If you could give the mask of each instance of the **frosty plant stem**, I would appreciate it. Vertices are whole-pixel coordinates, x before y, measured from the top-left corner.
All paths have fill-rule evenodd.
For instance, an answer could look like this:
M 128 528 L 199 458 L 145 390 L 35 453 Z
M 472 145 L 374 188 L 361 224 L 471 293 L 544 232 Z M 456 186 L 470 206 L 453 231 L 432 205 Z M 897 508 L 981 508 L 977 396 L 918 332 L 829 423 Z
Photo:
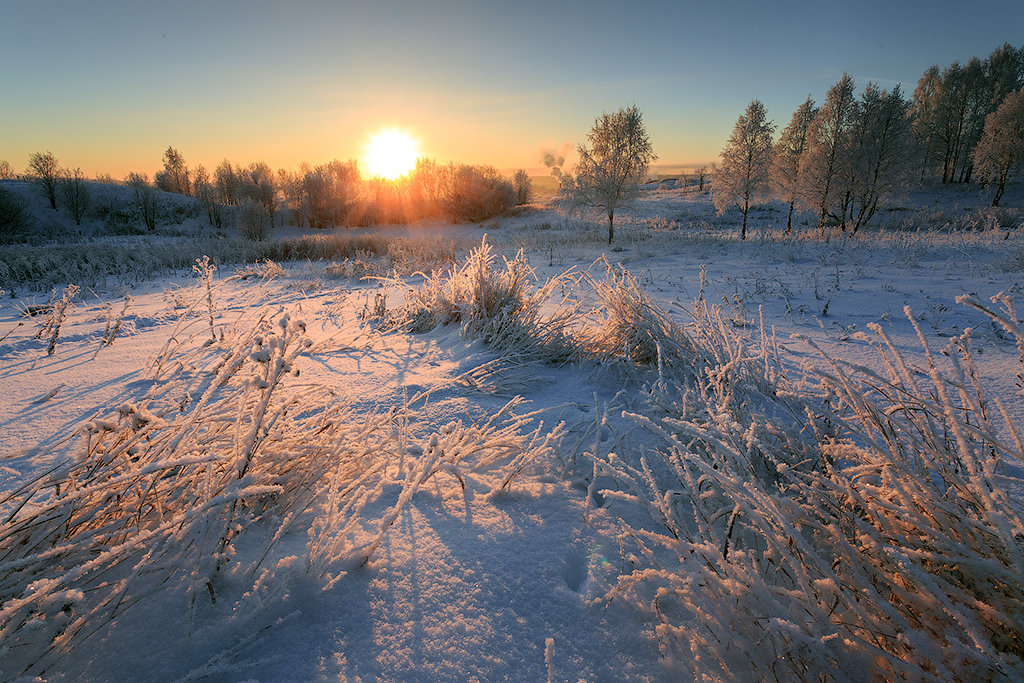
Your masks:
M 208 256 L 204 256 L 196 259 L 196 263 L 193 266 L 193 271 L 202 281 L 205 285 L 206 291 L 207 308 L 211 338 L 216 340 L 216 334 L 214 328 L 214 307 L 212 291 L 213 287 L 213 273 L 217 270 L 216 266 L 212 264 Z
M 64 322 L 69 311 L 74 308 L 73 300 L 80 290 L 78 286 L 72 284 L 64 288 L 59 297 L 55 290 L 48 307 L 49 314 L 34 338 L 39 339 L 48 334 L 47 355 L 53 355 L 60 333 L 61 327 Z

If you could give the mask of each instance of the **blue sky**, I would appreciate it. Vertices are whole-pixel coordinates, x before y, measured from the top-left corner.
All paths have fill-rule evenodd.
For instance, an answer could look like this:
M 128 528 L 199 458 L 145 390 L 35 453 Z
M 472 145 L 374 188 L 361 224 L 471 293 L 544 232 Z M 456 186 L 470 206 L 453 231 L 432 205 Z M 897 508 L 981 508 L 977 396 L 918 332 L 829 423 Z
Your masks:
M 31 152 L 50 149 L 64 165 L 121 176 L 129 170 L 155 171 L 164 148 L 173 144 L 191 164 L 214 165 L 225 156 L 238 164 L 261 159 L 278 168 L 359 156 L 370 134 L 383 126 L 407 128 L 419 139 L 423 153 L 438 159 L 491 164 L 499 168 L 538 167 L 541 152 L 582 141 L 597 115 L 634 103 L 643 111 L 660 163 L 681 165 L 713 161 L 746 103 L 758 97 L 781 127 L 808 94 L 820 101 L 828 87 L 847 70 L 861 88 L 871 79 L 888 88 L 901 82 L 909 95 L 926 66 L 986 56 L 1001 43 L 1024 44 L 1024 2 L 894 2 L 888 3 L 770 2 L 386 2 L 48 2 L 0 1 L 0 93 L 0 157 L 23 169 Z

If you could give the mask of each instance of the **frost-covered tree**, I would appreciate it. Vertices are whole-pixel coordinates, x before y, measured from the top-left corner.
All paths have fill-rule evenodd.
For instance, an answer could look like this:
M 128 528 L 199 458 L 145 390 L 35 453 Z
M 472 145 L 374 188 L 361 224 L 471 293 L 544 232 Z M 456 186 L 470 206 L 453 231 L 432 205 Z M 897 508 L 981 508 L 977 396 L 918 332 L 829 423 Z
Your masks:
M 263 204 L 250 198 L 244 198 L 236 210 L 236 224 L 242 235 L 251 240 L 261 241 L 269 235 L 272 225 L 272 217 Z
M 223 227 L 223 214 L 221 206 L 217 200 L 217 192 L 204 165 L 200 165 L 195 168 L 193 186 L 194 196 L 200 201 L 207 213 L 208 223 L 212 226 L 219 228 Z
M 219 202 L 228 206 L 237 204 L 237 197 L 236 197 L 239 181 L 236 171 L 230 162 L 226 158 L 215 168 L 213 179 Z
M 513 183 L 516 193 L 516 205 L 524 205 L 531 201 L 533 195 L 532 180 L 524 169 L 517 169 L 513 176 Z
M 1004 192 L 1007 180 L 1024 165 L 1024 87 L 1006 97 L 998 108 L 987 117 L 981 138 L 974 152 L 974 162 L 983 185 L 996 187 L 991 206 L 997 206 Z
M 808 131 L 806 149 L 801 157 L 797 188 L 797 196 L 801 204 L 809 210 L 816 211 L 819 218 L 819 228 L 823 231 L 829 217 L 842 224 L 845 214 L 845 206 L 838 214 L 832 206 L 834 198 L 842 193 L 837 186 L 841 165 L 846 162 L 855 106 L 854 83 L 850 76 L 844 73 L 841 79 L 829 89 L 825 101 L 813 118 Z
M 849 207 L 849 220 L 852 235 L 873 217 L 881 200 L 891 195 L 896 188 L 902 185 L 913 161 L 912 146 L 912 103 L 906 100 L 898 86 L 889 91 L 882 90 L 875 84 L 869 83 L 856 103 L 847 161 L 841 167 L 840 176 L 844 196 L 850 198 L 842 204 Z
M 303 212 L 309 220 L 310 227 L 321 228 L 345 224 L 349 217 L 349 212 L 357 197 L 359 174 L 356 162 L 352 159 L 345 163 L 335 160 L 327 164 L 318 166 L 311 169 L 307 167 L 302 176 Z
M 609 244 L 614 240 L 614 214 L 617 208 L 626 206 L 639 195 L 639 185 L 645 179 L 651 162 L 656 158 L 639 110 L 633 105 L 611 114 L 606 113 L 596 120 L 584 143 L 577 145 L 579 160 L 572 174 L 562 173 L 560 204 L 569 209 L 593 208 L 603 210 L 607 215 Z
M 272 226 L 278 206 L 278 193 L 274 175 L 268 164 L 264 162 L 254 162 L 244 169 L 239 169 L 237 175 L 239 182 L 237 193 L 240 200 L 250 199 L 262 205 L 270 217 Z
M 806 148 L 809 127 L 817 111 L 810 96 L 798 107 L 789 123 L 782 131 L 774 147 L 770 175 L 773 193 L 776 197 L 789 204 L 786 233 L 790 233 L 792 228 L 792 217 L 797 198 L 797 185 L 800 161 Z
M 156 226 L 158 206 L 157 190 L 149 182 L 146 173 L 130 172 L 126 179 L 126 184 L 132 189 L 134 202 L 148 230 L 153 231 Z
M 14 178 L 14 173 L 12 168 L 9 162 L 5 160 L 0 159 L 0 180 L 5 179 L 10 179 Z
M 743 215 L 741 238 L 745 240 L 749 207 L 768 198 L 770 186 L 769 179 L 772 149 L 773 123 L 767 120 L 767 113 L 762 103 L 755 99 L 748 106 L 743 114 L 739 116 L 733 131 L 720 155 L 721 162 L 715 173 L 715 182 L 712 192 L 713 203 L 719 215 L 732 206 L 738 207 Z
M 156 173 L 154 179 L 157 188 L 169 192 L 190 196 L 192 192 L 189 169 L 182 155 L 174 148 L 169 146 L 164 154 L 163 160 L 164 168 Z
M 65 171 L 58 182 L 58 194 L 62 204 L 71 214 L 76 224 L 80 226 L 82 219 L 90 204 L 90 195 L 88 186 L 80 167 L 70 171 Z
M 29 156 L 28 174 L 39 186 L 50 203 L 52 209 L 57 210 L 56 186 L 60 175 L 60 168 L 57 160 L 51 152 L 34 153 Z
M 446 211 L 453 221 L 462 221 L 477 222 L 503 213 L 516 204 L 516 187 L 509 181 L 500 175 L 490 166 L 453 165 L 449 167 L 445 193 L 442 203 Z

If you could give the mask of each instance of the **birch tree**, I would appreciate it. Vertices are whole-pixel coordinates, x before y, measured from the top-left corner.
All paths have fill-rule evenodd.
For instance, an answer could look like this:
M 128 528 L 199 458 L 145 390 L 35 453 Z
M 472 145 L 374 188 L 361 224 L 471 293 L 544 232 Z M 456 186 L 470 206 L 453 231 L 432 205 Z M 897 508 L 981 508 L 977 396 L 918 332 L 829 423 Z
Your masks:
M 819 219 L 819 228 L 823 234 L 827 219 L 832 218 L 843 224 L 845 211 L 838 215 L 832 208 L 831 204 L 839 190 L 837 181 L 841 165 L 845 160 L 848 150 L 855 103 L 853 78 L 844 73 L 841 79 L 829 89 L 824 103 L 813 118 L 808 131 L 807 146 L 801 158 L 797 187 L 798 200 L 806 208 L 817 212 Z
M 642 113 L 633 105 L 611 114 L 604 114 L 596 120 L 592 129 L 587 136 L 587 143 L 578 145 L 579 161 L 572 174 L 562 174 L 561 204 L 570 209 L 593 208 L 605 211 L 608 221 L 608 244 L 614 240 L 614 214 L 617 209 L 628 205 L 640 194 L 639 185 L 645 179 L 651 162 L 657 158 L 654 152 L 642 119 Z
M 987 117 L 981 138 L 974 152 L 974 163 L 983 185 L 996 187 L 991 206 L 998 206 L 1008 179 L 1024 165 L 1024 87 L 1006 97 L 1001 105 Z
M 751 101 L 744 113 L 738 119 L 724 149 L 720 154 L 721 164 L 716 171 L 712 195 L 714 205 L 719 214 L 734 205 L 742 211 L 741 239 L 745 240 L 750 206 L 766 199 L 769 193 L 769 176 L 774 126 L 767 118 L 763 104 L 756 99 Z
M 810 96 L 795 112 L 790 122 L 783 130 L 774 146 L 770 177 L 775 196 L 789 205 L 786 233 L 790 233 L 792 229 L 792 217 L 797 199 L 799 164 L 807 145 L 807 137 L 811 122 L 817 111 Z
M 903 182 L 912 162 L 911 143 L 912 133 L 912 104 L 904 98 L 898 86 L 886 92 L 870 82 L 856 104 L 848 159 L 843 168 L 844 190 L 849 194 L 849 218 L 852 235 L 873 217 L 881 200 L 891 195 Z

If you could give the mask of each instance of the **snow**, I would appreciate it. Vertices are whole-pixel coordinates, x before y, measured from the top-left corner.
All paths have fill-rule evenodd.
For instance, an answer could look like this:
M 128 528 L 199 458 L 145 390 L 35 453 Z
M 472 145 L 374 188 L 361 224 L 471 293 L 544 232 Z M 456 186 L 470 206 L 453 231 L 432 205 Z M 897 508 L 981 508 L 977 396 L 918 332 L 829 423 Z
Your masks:
M 639 558 L 620 544 L 624 524 L 640 528 L 627 491 L 601 493 L 588 465 L 567 461 L 568 445 L 530 463 L 505 491 L 493 493 L 503 470 L 452 461 L 410 489 L 419 467 L 452 430 L 485 423 L 519 394 L 509 413 L 523 434 L 564 424 L 566 445 L 579 435 L 614 462 L 614 451 L 654 438 L 623 428 L 623 414 L 643 385 L 623 366 L 590 360 L 557 365 L 511 364 L 501 373 L 483 372 L 502 356 L 452 325 L 417 334 L 383 330 L 361 315 L 383 287 L 393 308 L 407 296 L 399 284 L 331 277 L 323 263 L 283 264 L 285 275 L 268 281 L 232 278 L 230 266 L 215 273 L 210 293 L 192 274 L 178 273 L 134 287 L 119 331 L 110 346 L 100 346 L 124 299 L 104 290 L 77 297 L 49 356 L 46 338 L 34 339 L 42 320 L 21 315 L 38 297 L 5 299 L 0 312 L 0 491 L 7 491 L 80 453 L 79 426 L 91 420 L 115 420 L 161 390 L 149 369 L 174 333 L 181 346 L 177 358 L 206 353 L 208 292 L 213 297 L 216 334 L 241 334 L 263 311 L 304 321 L 311 347 L 294 359 L 300 375 L 282 381 L 332 392 L 367 422 L 404 405 L 418 422 L 410 434 L 407 462 L 372 489 L 338 547 L 359 549 L 385 527 L 378 549 L 362 564 L 357 555 L 328 558 L 324 574 L 309 570 L 310 531 L 293 525 L 259 563 L 267 539 L 254 532 L 239 534 L 215 597 L 189 594 L 188 580 L 176 578 L 119 612 L 77 647 L 28 672 L 48 680 L 686 680 L 691 664 L 664 643 L 674 631 L 631 603 L 607 597 Z M 1019 301 L 1024 288 L 1024 230 L 963 223 L 980 215 L 981 198 L 934 191 L 905 199 L 909 206 L 934 208 L 933 219 L 960 222 L 945 231 L 875 230 L 856 240 L 779 235 L 780 207 L 752 212 L 748 241 L 736 240 L 735 216 L 716 216 L 706 195 L 654 184 L 634 210 L 620 214 L 615 248 L 604 246 L 603 222 L 582 223 L 544 208 L 485 225 L 419 227 L 449 234 L 468 248 L 484 236 L 509 258 L 521 247 L 541 281 L 573 267 L 585 271 L 601 257 L 630 270 L 648 295 L 677 322 L 688 323 L 695 298 L 721 305 L 724 319 L 741 334 L 774 336 L 784 366 L 798 380 L 824 364 L 812 344 L 851 364 L 880 368 L 878 355 L 864 335 L 876 321 L 911 363 L 923 363 L 923 353 L 903 308 L 910 307 L 934 353 L 971 327 L 983 387 L 1002 400 L 1017 426 L 1024 425 L 1021 360 L 1014 340 L 982 313 L 955 300 L 965 293 L 984 303 L 1001 292 Z M 3 650 L 0 679 L 16 677 L 29 662 L 15 649 Z M 769 628 L 781 638 L 799 637 L 800 626 L 773 616 Z M 269 344 L 247 361 L 266 364 L 275 353 Z M 1024 488 L 1011 476 L 1007 493 L 1019 504 Z M 69 586 L 60 599 L 75 604 L 84 594 Z M 838 647 L 836 633 L 821 633 L 823 647 Z M 402 236 L 412 229 L 383 227 L 381 233 Z M 198 374 L 192 400 L 204 390 Z M 758 445 L 750 431 L 746 448 Z

